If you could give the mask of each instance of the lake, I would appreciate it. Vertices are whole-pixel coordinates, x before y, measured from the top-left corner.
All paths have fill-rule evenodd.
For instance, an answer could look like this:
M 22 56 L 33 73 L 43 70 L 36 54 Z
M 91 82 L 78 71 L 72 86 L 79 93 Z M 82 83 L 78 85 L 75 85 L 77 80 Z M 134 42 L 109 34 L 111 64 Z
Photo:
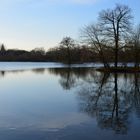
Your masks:
M 140 140 L 140 134 L 139 132 L 140 128 L 140 73 L 113 73 L 109 74 L 105 73 L 101 73 L 97 71 L 89 65 L 75 65 L 70 68 L 62 64 L 48 63 L 14 63 L 2 62 L 0 65 L 0 140 L 94 140 L 92 139 L 99 140 L 103 139 L 108 140 L 133 140 L 131 139 Z

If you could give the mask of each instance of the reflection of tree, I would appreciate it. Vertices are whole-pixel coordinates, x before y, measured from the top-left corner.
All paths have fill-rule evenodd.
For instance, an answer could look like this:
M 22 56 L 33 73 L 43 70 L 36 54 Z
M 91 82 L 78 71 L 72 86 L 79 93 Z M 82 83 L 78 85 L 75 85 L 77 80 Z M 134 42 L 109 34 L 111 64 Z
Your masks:
M 4 77 L 5 75 L 5 71 L 0 71 L 0 77 Z
M 129 114 L 133 107 L 134 108 L 135 108 L 137 114 L 140 114 L 140 97 L 139 88 L 140 84 L 138 76 L 139 74 L 136 77 L 132 74 L 124 74 L 126 75 L 114 73 L 109 76 L 105 74 L 101 73 L 96 75 L 93 79 L 91 83 L 89 83 L 85 82 L 82 86 L 78 93 L 79 104 L 80 108 L 81 111 L 85 112 L 91 116 L 97 118 L 97 121 L 100 128 L 111 129 L 115 131 L 117 133 L 126 133 L 129 127 L 129 122 L 130 124 L 129 118 Z
M 59 81 L 60 84 L 64 89 L 68 90 L 72 88 L 75 84 L 76 80 L 75 82 L 76 79 L 74 75 L 73 76 L 73 72 L 71 68 L 61 69 L 63 68 L 57 68 L 55 69 L 49 69 L 50 72 L 57 75 L 60 75 L 61 79 Z
M 79 103 L 79 107 L 80 111 L 84 112 L 91 116 L 92 117 L 96 117 L 98 126 L 103 129 L 110 129 L 118 133 L 124 134 L 128 131 L 130 123 L 130 113 L 132 113 L 132 110 L 140 119 L 140 74 L 138 73 L 132 74 L 124 73 L 126 74 L 121 73 L 121 74 L 116 73 L 112 74 L 102 73 L 96 71 L 92 68 L 85 68 L 87 69 L 79 68 L 76 69 L 70 68 L 67 69 L 65 68 L 57 69 L 49 69 L 49 72 L 57 75 L 61 77 L 59 81 L 61 85 L 64 89 L 70 89 L 73 87 L 78 86 L 77 90 L 77 96 Z
M 117 122 L 119 120 L 118 111 L 118 90 L 117 77 L 117 73 L 113 74 L 115 75 L 114 78 L 114 89 L 115 93 L 114 97 L 114 101 L 112 113 L 112 120 L 114 117 L 114 113 L 116 116 L 115 115 Z
M 103 128 L 111 128 L 117 132 L 122 133 L 126 133 L 128 128 L 128 109 L 130 108 L 125 108 L 126 103 L 124 102 L 126 101 L 121 99 L 122 95 L 118 92 L 118 75 L 116 72 L 114 75 L 114 91 L 110 97 L 110 101 L 107 104 L 107 107 L 106 104 L 106 103 L 104 103 L 105 107 L 106 108 L 101 110 L 101 114 L 100 113 L 99 118 L 100 118 L 100 115 L 101 117 L 101 119 L 99 119 L 99 121 L 99 125 Z M 103 115 L 103 119 L 102 117 Z
M 69 90 L 73 87 L 74 87 L 78 84 L 79 84 L 80 79 L 84 79 L 89 73 L 90 69 L 82 68 L 73 68 L 69 67 L 71 68 L 51 68 L 50 67 L 49 72 L 55 74 L 55 75 L 59 75 L 60 77 L 59 84 L 60 82 L 60 84 L 63 88 L 64 89 Z
M 32 71 L 39 74 L 43 74 L 45 71 L 45 69 L 43 68 L 39 68 L 37 69 L 33 69 Z
M 137 116 L 140 118 L 140 75 L 137 73 L 135 73 L 134 78 L 134 83 L 135 83 L 133 87 L 134 88 L 133 91 L 134 89 L 133 95 L 134 93 L 134 97 L 133 101 Z
M 98 111 L 99 106 L 98 102 L 99 103 L 103 95 L 102 94 L 104 93 L 103 89 L 105 88 L 109 89 L 109 84 L 108 84 L 111 79 L 109 79 L 109 76 L 110 75 L 101 73 L 99 74 L 95 72 L 94 77 L 92 77 L 92 82 L 90 79 L 90 82 L 86 83 L 84 83 L 79 93 L 80 96 L 79 97 L 81 102 L 80 103 L 82 108 L 81 109 L 88 113 L 88 114 L 92 116 L 96 116 L 97 111 Z
M 4 77 L 6 74 L 10 73 L 14 74 L 26 72 L 31 71 L 35 73 L 43 74 L 44 73 L 46 69 L 42 68 L 37 68 L 35 69 L 31 69 L 27 70 L 29 69 L 25 70 L 27 69 L 23 70 L 10 70 L 4 71 L 0 71 L 0 77 Z
M 61 85 L 63 88 L 64 89 L 68 90 L 75 86 L 76 80 L 76 78 L 72 75 L 70 70 L 67 70 L 67 72 L 59 81 Z

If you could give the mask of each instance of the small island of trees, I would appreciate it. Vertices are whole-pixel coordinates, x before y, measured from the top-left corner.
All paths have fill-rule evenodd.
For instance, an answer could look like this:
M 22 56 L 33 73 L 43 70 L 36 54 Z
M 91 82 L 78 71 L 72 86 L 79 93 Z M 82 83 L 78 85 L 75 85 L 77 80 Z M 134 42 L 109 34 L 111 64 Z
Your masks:
M 80 36 L 81 39 L 78 44 L 75 40 L 68 36 L 63 38 L 60 42 L 57 47 L 51 48 L 47 51 L 43 48 L 36 48 L 30 51 L 14 49 L 6 49 L 3 43 L 0 47 L 0 61 L 19 61 L 28 62 L 26 61 L 35 62 L 61 62 L 67 64 L 79 63 L 92 62 L 100 62 L 104 64 L 104 68 L 99 69 L 105 71 L 121 71 L 125 70 L 132 71 L 140 71 L 139 67 L 140 59 L 140 25 L 134 26 L 132 13 L 130 8 L 126 5 L 117 4 L 113 9 L 109 9 L 103 10 L 99 13 L 98 17 L 97 22 L 86 26 L 81 29 Z M 134 68 L 127 67 L 127 63 L 131 62 L 134 63 Z M 122 63 L 121 68 L 119 64 L 119 63 Z M 109 65 L 113 63 L 113 66 Z

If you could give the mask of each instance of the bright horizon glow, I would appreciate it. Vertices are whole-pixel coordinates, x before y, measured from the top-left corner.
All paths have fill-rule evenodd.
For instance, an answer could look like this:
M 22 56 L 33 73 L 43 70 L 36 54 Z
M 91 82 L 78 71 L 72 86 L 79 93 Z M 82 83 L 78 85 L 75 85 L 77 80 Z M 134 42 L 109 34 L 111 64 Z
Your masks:
M 21 49 L 30 50 L 36 47 L 43 47 L 47 50 L 48 48 L 57 46 L 64 36 L 69 36 L 77 40 L 79 39 L 79 29 L 86 25 L 87 25 L 97 20 L 98 14 L 101 10 L 114 7 L 116 3 L 125 4 L 129 6 L 132 10 L 133 15 L 135 24 L 140 22 L 139 14 L 140 12 L 139 4 L 140 6 L 140 1 L 136 0 L 0 0 L 1 7 L 0 10 L 0 17 L 1 21 L 0 28 L 0 43 L 4 43 L 8 49 L 12 48 L 16 48 Z

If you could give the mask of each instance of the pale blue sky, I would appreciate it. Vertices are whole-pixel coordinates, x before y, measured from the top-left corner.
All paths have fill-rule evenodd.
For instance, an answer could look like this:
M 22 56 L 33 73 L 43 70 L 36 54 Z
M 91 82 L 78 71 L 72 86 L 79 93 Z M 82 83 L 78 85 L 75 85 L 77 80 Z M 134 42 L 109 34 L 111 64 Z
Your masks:
M 98 14 L 102 9 L 113 8 L 116 3 L 126 4 L 132 9 L 132 13 L 135 17 L 134 19 L 135 23 L 140 23 L 140 16 L 139 18 L 140 10 L 140 0 L 0 0 L 0 6 L 1 4 L 0 13 L 0 42 L 5 44 L 7 48 L 14 48 L 25 49 L 30 50 L 36 47 L 41 47 L 48 48 L 56 46 L 62 39 L 62 38 L 66 36 L 70 36 L 75 39 L 78 39 L 79 35 L 79 30 L 84 26 L 96 21 Z

